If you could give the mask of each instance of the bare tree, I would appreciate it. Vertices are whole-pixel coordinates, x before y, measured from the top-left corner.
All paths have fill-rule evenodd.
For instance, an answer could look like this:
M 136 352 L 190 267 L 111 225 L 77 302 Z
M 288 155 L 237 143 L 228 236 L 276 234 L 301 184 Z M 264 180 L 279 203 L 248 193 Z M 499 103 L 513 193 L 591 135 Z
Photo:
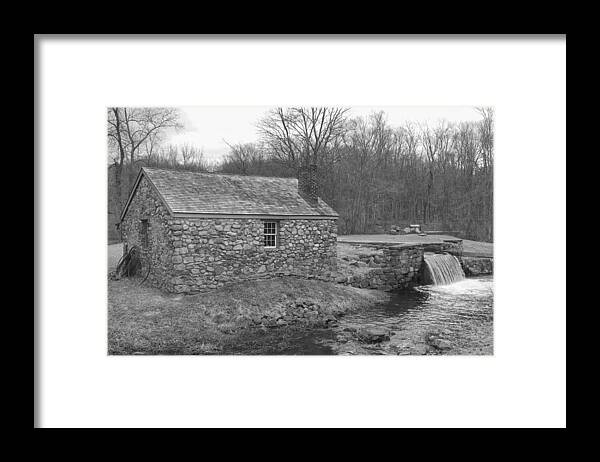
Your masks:
M 124 194 L 131 183 L 135 174 L 135 161 L 141 149 L 145 149 L 147 155 L 152 153 L 162 134 L 169 129 L 178 129 L 182 127 L 179 110 L 172 108 L 128 108 L 110 107 L 108 111 L 108 127 L 109 149 L 116 151 L 117 155 L 113 157 L 117 165 L 117 176 L 116 181 L 118 198 L 119 214 L 123 204 Z M 127 185 L 123 185 L 124 169 L 127 162 L 130 166 Z
M 345 116 L 349 108 L 312 107 L 308 108 L 300 107 L 283 108 L 279 107 L 268 112 L 258 124 L 258 130 L 264 142 L 276 158 L 290 167 L 297 169 L 301 164 L 308 163 L 318 164 L 322 162 L 332 146 L 339 142 L 340 138 L 344 136 Z
M 190 145 L 186 144 L 179 147 L 179 151 L 181 152 L 182 162 L 183 160 L 183 166 L 185 167 L 191 164 L 195 155 L 195 152 L 196 148 Z
M 230 149 L 223 162 L 222 166 L 226 169 L 223 171 L 240 173 L 244 175 L 248 175 L 261 168 L 265 156 L 263 148 L 259 145 L 255 143 L 240 143 L 233 145 L 224 140 L 223 140 Z
M 113 199 L 117 207 L 117 213 L 120 214 L 122 205 L 122 188 L 123 168 L 126 156 L 126 143 L 124 133 L 125 128 L 122 121 L 121 112 L 120 108 L 108 108 L 108 131 L 109 151 L 117 152 L 117 156 L 113 156 L 113 161 L 116 167 L 115 172 L 115 186 L 117 197 Z
M 177 146 L 171 145 L 169 145 L 166 149 L 164 155 L 165 156 L 167 161 L 167 165 L 172 168 L 176 167 L 178 163 L 179 156 L 179 152 Z
M 421 139 L 428 170 L 427 179 L 427 187 L 425 200 L 425 204 L 423 208 L 423 223 L 427 223 L 432 216 L 431 205 L 431 197 L 434 184 L 434 174 L 438 163 L 448 150 L 451 139 L 451 127 L 443 120 L 439 125 L 432 129 L 425 123 L 421 130 Z
M 186 170 L 197 171 L 204 171 L 208 170 L 208 164 L 205 159 L 203 150 L 187 144 L 179 147 L 183 163 L 181 167 Z
M 482 120 L 479 126 L 479 144 L 481 148 L 482 167 L 484 174 L 484 180 L 485 184 L 483 188 L 484 199 L 483 216 L 482 220 L 486 227 L 486 240 L 493 240 L 493 161 L 494 131 L 494 110 L 490 107 L 480 107 L 476 109 L 482 115 Z

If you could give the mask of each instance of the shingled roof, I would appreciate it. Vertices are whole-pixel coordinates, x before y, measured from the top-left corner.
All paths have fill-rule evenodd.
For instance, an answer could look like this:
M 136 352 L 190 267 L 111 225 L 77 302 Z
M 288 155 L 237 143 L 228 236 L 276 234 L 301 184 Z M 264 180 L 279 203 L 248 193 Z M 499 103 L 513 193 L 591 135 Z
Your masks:
M 140 172 L 121 216 L 123 220 L 141 178 L 145 176 L 153 186 L 171 214 L 175 216 L 188 215 L 214 215 L 259 216 L 336 218 L 338 214 L 319 198 L 317 205 L 312 205 L 302 198 L 298 192 L 298 180 L 294 178 L 263 177 L 180 171 L 143 167 Z

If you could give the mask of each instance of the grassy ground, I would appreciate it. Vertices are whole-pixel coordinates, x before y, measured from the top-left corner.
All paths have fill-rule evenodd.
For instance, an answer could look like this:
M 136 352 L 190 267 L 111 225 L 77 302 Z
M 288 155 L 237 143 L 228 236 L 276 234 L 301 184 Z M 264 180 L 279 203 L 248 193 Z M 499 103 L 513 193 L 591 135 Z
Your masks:
M 271 329 L 254 327 L 253 320 L 265 314 L 273 314 L 283 309 L 286 304 L 299 301 L 314 302 L 333 315 L 357 309 L 388 300 L 388 294 L 313 280 L 289 278 L 279 278 L 271 280 L 247 282 L 235 285 L 235 290 L 229 287 L 198 295 L 170 295 L 144 285 L 140 286 L 137 279 L 125 279 L 108 282 L 108 354 L 221 354 L 226 353 L 263 354 L 285 351 L 285 343 L 294 340 L 294 326 Z
M 339 244 L 348 242 L 363 243 L 373 242 L 374 243 L 434 243 L 439 242 L 445 239 L 458 239 L 450 235 L 434 235 L 420 236 L 416 234 L 395 235 L 381 234 L 361 234 L 359 235 L 339 235 L 337 239 Z M 493 243 L 468 240 L 463 240 L 463 252 L 465 256 L 484 256 L 493 257 Z

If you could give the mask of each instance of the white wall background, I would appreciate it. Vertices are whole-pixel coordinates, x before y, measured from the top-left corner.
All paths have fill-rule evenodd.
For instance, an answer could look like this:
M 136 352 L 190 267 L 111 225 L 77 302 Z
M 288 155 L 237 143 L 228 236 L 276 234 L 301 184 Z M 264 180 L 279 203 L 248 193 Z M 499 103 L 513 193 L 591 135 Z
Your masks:
M 566 201 L 566 39 L 521 40 L 375 39 L 364 40 L 68 39 L 41 37 L 38 44 L 39 110 L 40 222 L 40 307 L 40 426 L 199 427 L 210 426 L 398 426 L 403 427 L 566 426 L 565 225 Z M 278 105 L 291 103 L 376 106 L 403 105 L 492 105 L 496 107 L 495 196 L 495 356 L 489 357 L 115 357 L 106 356 L 106 106 Z M 66 254 L 85 248 L 86 270 L 73 272 Z M 70 174 L 69 165 L 85 166 L 86 176 Z M 81 224 L 81 233 L 64 224 L 68 216 Z M 310 73 L 297 63 L 310 62 Z

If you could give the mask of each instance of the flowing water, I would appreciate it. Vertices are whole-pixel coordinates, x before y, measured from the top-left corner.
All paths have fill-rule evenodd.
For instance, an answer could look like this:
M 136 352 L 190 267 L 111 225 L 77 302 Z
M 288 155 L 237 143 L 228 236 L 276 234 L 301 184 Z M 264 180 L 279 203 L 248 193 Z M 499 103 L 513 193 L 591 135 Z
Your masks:
M 486 355 L 493 354 L 493 276 L 463 279 L 447 285 L 423 286 L 393 294 L 388 303 L 342 317 L 336 331 L 336 340 L 327 340 L 322 343 L 330 346 L 335 354 L 397 354 L 406 355 L 425 354 Z M 366 328 L 389 332 L 390 340 L 375 344 L 368 344 L 358 341 L 356 333 Z
M 425 253 L 424 258 L 425 268 L 424 275 L 423 275 L 426 282 L 436 285 L 443 285 L 448 284 L 462 280 L 466 277 L 458 259 L 454 256 L 446 253 L 442 254 Z
M 285 340 L 275 337 L 277 329 L 272 330 L 273 339 L 262 338 L 261 343 L 266 341 L 269 346 L 266 350 L 261 348 L 260 354 L 333 355 L 361 355 L 365 354 L 406 355 L 493 355 L 493 276 L 468 278 L 446 285 L 426 285 L 391 294 L 389 302 L 340 317 L 338 326 L 327 329 L 299 329 L 285 332 Z M 360 336 L 364 329 L 388 332 L 389 339 L 378 343 L 366 344 Z

